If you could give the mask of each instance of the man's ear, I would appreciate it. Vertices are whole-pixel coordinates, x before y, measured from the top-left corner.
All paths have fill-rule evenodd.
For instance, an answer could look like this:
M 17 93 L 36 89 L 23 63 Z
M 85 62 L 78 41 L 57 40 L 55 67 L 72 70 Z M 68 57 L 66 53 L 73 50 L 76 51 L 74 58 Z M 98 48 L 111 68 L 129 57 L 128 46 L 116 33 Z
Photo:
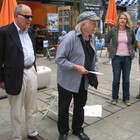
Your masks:
M 15 13 L 14 16 L 16 18 L 18 18 L 18 13 Z

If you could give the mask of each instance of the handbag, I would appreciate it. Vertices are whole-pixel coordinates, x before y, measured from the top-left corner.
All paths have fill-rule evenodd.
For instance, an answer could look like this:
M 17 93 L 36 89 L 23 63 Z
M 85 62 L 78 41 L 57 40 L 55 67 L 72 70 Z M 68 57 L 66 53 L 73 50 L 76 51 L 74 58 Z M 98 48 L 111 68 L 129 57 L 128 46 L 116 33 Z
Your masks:
M 89 73 L 87 74 L 90 86 L 94 86 L 94 87 L 96 90 L 98 86 L 98 82 L 97 75 L 96 74 Z
M 98 86 L 98 82 L 97 75 L 92 73 L 88 73 L 87 76 L 89 81 L 89 85 L 94 87 L 96 90 Z M 82 37 L 82 35 L 79 35 L 80 40 L 82 44 L 83 49 L 85 54 L 85 59 L 87 59 L 87 61 L 88 69 L 86 69 L 92 71 L 91 66 L 90 60 L 88 56 L 86 55 L 88 55 L 86 49 L 86 47 L 84 41 Z

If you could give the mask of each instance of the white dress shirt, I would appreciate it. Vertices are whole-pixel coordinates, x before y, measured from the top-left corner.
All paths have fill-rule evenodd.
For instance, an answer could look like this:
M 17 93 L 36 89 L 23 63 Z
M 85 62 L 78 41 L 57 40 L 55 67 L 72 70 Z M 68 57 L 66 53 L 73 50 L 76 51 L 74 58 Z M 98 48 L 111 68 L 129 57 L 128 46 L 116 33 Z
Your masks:
M 35 59 L 33 48 L 33 46 L 30 36 L 29 38 L 28 29 L 24 30 L 26 31 L 23 31 L 19 28 L 15 22 L 14 22 L 18 31 L 19 36 L 23 50 L 24 56 L 24 66 L 27 66 L 32 65 Z

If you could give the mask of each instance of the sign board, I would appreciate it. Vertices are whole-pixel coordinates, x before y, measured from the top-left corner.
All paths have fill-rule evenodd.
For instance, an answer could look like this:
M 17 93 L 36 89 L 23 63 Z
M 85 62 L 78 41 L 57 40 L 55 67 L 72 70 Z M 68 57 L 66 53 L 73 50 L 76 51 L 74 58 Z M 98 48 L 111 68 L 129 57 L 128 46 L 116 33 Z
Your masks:
M 71 19 L 71 7 L 69 6 L 61 6 L 63 7 L 58 7 L 59 23 L 59 25 L 70 25 Z
M 46 48 L 48 47 L 48 40 L 43 40 L 43 47 Z
M 87 0 L 81 0 L 80 5 L 80 13 L 86 11 L 93 11 L 98 13 L 101 9 L 102 5 L 102 4 L 101 0 L 93 0 L 95 1 Z
M 58 22 L 59 24 L 58 15 L 57 13 L 49 13 L 48 16 L 48 32 L 59 32 L 59 25 Z

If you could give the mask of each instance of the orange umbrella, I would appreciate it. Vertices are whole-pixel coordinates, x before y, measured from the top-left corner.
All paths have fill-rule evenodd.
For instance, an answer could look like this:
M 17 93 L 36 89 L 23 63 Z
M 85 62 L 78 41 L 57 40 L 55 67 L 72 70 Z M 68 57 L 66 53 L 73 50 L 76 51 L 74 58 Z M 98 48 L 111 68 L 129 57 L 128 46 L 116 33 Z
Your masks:
M 3 0 L 2 7 L 0 13 L 0 26 L 3 26 L 9 24 L 14 21 L 14 10 L 17 4 L 16 0 Z
M 105 23 L 106 24 L 109 26 L 115 26 L 116 25 L 117 15 L 116 5 L 116 1 L 114 0 L 109 0 L 109 2 L 106 16 Z

